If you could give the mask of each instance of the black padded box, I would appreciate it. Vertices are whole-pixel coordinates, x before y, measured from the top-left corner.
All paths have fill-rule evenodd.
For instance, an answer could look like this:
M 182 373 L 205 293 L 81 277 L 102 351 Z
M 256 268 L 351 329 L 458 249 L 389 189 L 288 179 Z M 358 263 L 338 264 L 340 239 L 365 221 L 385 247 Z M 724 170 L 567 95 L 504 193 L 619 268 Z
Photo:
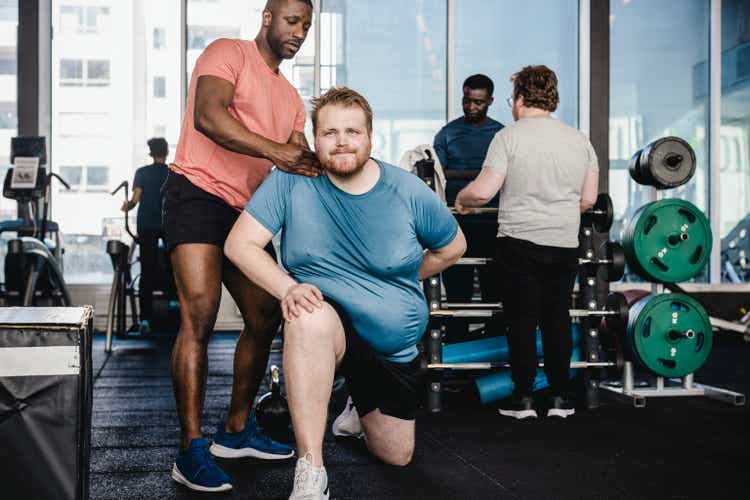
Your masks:
M 9 307 L 0 309 L 0 497 L 4 500 L 29 499 L 59 500 L 88 499 L 89 463 L 92 401 L 92 371 L 91 344 L 93 309 L 89 307 Z

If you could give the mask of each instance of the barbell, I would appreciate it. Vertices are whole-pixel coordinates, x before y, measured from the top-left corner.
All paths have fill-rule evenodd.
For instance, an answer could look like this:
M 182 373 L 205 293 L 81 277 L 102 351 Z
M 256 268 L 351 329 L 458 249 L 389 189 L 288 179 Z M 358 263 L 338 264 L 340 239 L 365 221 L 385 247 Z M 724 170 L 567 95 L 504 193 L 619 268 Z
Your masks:
M 596 303 L 591 303 L 589 309 L 569 309 L 569 314 L 571 318 L 603 317 L 608 319 L 613 328 L 620 326 L 624 328 L 628 320 L 628 303 L 624 295 L 618 292 L 609 293 L 605 309 L 596 309 Z M 491 317 L 502 312 L 502 307 L 500 303 L 484 304 L 447 303 L 442 306 L 460 307 L 459 309 L 431 308 L 430 316 L 434 318 L 480 318 Z
M 423 359 L 420 367 L 422 371 L 439 370 L 456 370 L 465 371 L 476 370 L 487 370 L 509 368 L 512 366 L 507 362 L 476 362 L 454 363 L 428 363 Z M 569 364 L 571 369 L 582 369 L 600 367 L 612 367 L 616 366 L 616 362 L 597 362 L 573 361 Z M 544 363 L 541 362 L 537 365 L 539 369 L 544 367 Z

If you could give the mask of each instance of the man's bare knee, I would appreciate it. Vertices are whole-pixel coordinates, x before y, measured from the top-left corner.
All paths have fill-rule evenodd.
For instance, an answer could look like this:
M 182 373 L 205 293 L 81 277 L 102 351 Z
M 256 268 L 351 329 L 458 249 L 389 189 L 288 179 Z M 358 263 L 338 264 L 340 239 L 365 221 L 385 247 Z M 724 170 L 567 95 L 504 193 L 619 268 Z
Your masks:
M 192 336 L 196 336 L 205 341 L 212 333 L 218 313 L 219 305 L 219 300 L 208 295 L 194 294 L 181 297 L 184 301 L 181 305 L 183 327 L 180 332 L 188 332 Z
M 410 463 L 413 456 L 415 439 L 414 432 L 414 422 L 405 420 L 383 414 L 377 409 L 360 418 L 366 435 L 368 448 L 373 455 L 385 463 L 396 466 L 404 466 Z
M 412 443 L 393 449 L 376 449 L 378 447 L 368 446 L 371 452 L 379 459 L 386 464 L 396 466 L 405 466 L 412 462 L 414 448 L 414 444 Z
M 413 455 L 413 446 L 412 448 L 400 451 L 396 453 L 391 454 L 384 459 L 381 458 L 384 462 L 390 465 L 399 466 L 405 466 L 411 463 Z
M 314 309 L 312 313 L 302 309 L 299 317 L 295 317 L 290 321 L 286 321 L 284 325 L 285 334 L 285 338 L 307 341 L 315 339 L 317 341 L 328 338 L 335 338 L 338 317 L 332 307 L 328 304 L 324 302 L 323 307 Z

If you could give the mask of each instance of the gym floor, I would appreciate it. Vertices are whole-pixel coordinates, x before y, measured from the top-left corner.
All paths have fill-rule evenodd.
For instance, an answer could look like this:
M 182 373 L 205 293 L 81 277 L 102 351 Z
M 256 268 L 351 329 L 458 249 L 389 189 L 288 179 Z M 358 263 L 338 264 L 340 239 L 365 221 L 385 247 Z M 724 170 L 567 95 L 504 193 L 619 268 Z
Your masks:
M 402 469 L 384 465 L 370 458 L 361 441 L 335 440 L 328 429 L 324 449 L 332 498 L 468 498 L 473 499 L 546 498 L 747 498 L 750 493 L 750 410 L 702 398 L 669 398 L 648 400 L 646 408 L 637 409 L 628 404 L 610 403 L 594 411 L 582 411 L 567 421 L 540 420 L 522 423 L 499 417 L 494 407 L 471 404 L 471 398 L 452 398 L 440 416 L 418 415 L 416 452 L 412 464 Z M 196 494 L 173 482 L 170 477 L 179 431 L 170 378 L 171 338 L 156 336 L 153 341 L 119 341 L 110 357 L 103 354 L 103 336 L 94 340 L 94 396 L 91 465 L 91 499 L 287 498 L 292 487 L 294 460 L 272 463 L 253 460 L 218 461 L 233 478 L 234 490 L 227 494 Z M 728 334 L 719 334 L 710 358 L 695 380 L 750 394 L 750 344 Z M 203 426 L 204 431 L 210 438 L 219 419 L 225 415 L 231 389 L 232 364 L 235 335 L 216 334 L 209 347 L 210 368 Z M 328 418 L 333 419 L 343 407 L 346 389 L 335 389 Z M 271 362 L 280 363 L 279 354 L 273 354 Z

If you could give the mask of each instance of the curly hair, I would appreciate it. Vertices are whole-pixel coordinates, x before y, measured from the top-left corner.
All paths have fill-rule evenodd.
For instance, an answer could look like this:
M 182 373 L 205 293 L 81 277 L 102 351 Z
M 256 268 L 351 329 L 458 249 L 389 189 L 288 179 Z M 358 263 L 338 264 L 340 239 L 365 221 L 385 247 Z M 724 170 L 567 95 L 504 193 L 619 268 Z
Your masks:
M 372 134 L 372 110 L 367 100 L 359 93 L 349 88 L 343 87 L 333 87 L 319 97 L 311 99 L 312 106 L 311 117 L 314 133 L 317 133 L 318 117 L 319 110 L 328 105 L 341 105 L 347 107 L 359 107 L 365 114 L 366 124 L 368 133 Z
M 544 65 L 537 65 L 533 66 L 526 66 L 520 71 L 514 74 L 511 78 L 513 85 L 513 98 L 516 99 L 519 95 L 524 97 L 524 106 L 529 107 L 537 108 L 553 112 L 556 110 L 559 102 L 558 83 L 557 77 L 554 71 Z

